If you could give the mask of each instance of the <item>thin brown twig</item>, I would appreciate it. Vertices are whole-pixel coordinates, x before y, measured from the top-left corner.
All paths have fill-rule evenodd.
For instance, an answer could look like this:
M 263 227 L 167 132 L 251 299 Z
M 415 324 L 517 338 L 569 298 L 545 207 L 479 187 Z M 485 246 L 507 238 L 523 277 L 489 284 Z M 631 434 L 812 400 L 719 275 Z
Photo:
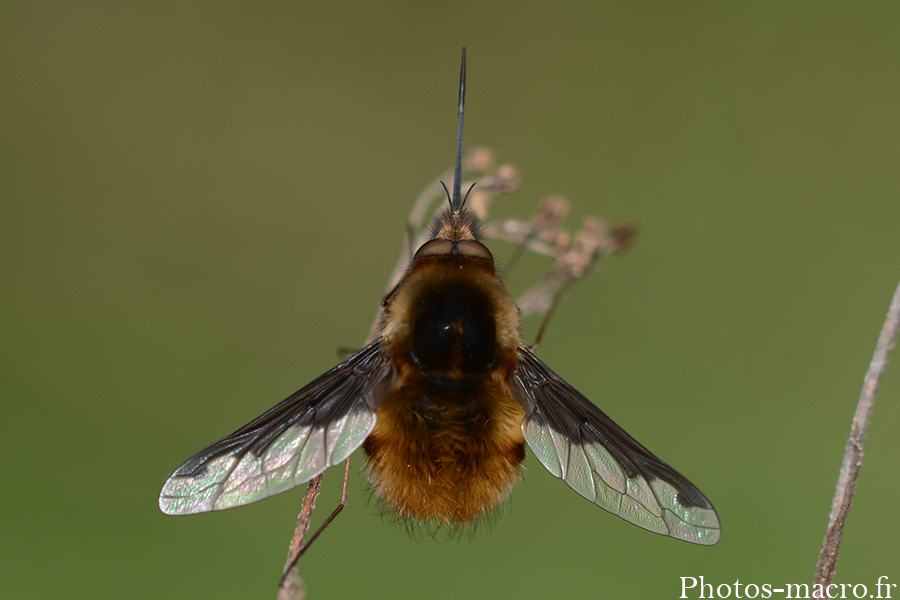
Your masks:
M 305 588 L 297 570 L 299 560 L 324 530 L 348 503 L 348 485 L 351 461 L 348 457 L 345 463 L 341 497 L 339 504 L 308 541 L 304 545 L 304 541 L 321 487 L 322 474 L 310 481 L 292 541 L 289 550 L 288 556 L 279 585 L 277 600 L 303 600 L 305 596 Z
M 297 571 L 297 563 L 309 547 L 347 503 L 350 459 L 345 465 L 341 502 L 309 541 L 305 542 L 311 518 L 320 490 L 322 475 L 310 481 L 289 549 L 288 556 L 279 586 L 277 600 L 299 600 L 305 597 L 305 591 Z M 448 171 L 427 187 L 416 200 L 408 218 L 407 235 L 401 254 L 393 270 L 386 288 L 388 292 L 398 284 L 416 248 L 424 242 L 427 220 L 431 213 L 431 208 L 435 200 L 443 197 L 443 187 L 440 180 L 452 177 L 452 171 Z M 492 151 L 486 148 L 477 148 L 465 153 L 462 170 L 467 173 L 475 172 L 484 174 L 481 187 L 482 192 L 476 201 L 477 206 L 485 208 L 495 195 L 512 192 L 518 184 L 518 172 L 508 164 L 494 170 L 494 156 Z M 366 340 L 366 345 L 376 337 L 384 308 L 379 306 Z M 415 240 L 411 239 L 415 232 L 420 232 Z
M 861 394 L 851 426 L 829 519 L 829 523 L 817 565 L 814 583 L 814 598 L 825 598 L 834 576 L 836 562 L 844 524 L 850 509 L 863 457 L 863 444 L 881 378 L 885 370 L 890 352 L 894 345 L 900 323 L 900 283 L 892 299 L 867 372 L 865 376 Z
M 309 482 L 297 523 L 290 545 L 287 559 L 279 585 L 277 600 L 299 600 L 305 597 L 305 588 L 301 578 L 297 575 L 296 562 L 304 545 L 304 541 L 321 487 L 322 475 L 320 474 Z
M 485 237 L 517 244 L 516 256 L 526 250 L 555 258 L 556 262 L 550 273 L 520 297 L 523 315 L 538 313 L 545 316 L 539 336 L 543 333 L 553 309 L 575 281 L 585 276 L 597 259 L 611 254 L 628 245 L 634 233 L 630 225 L 609 226 L 594 218 L 586 218 L 582 230 L 572 235 L 561 226 L 569 210 L 569 202 L 555 195 L 541 202 L 531 221 L 523 222 L 513 219 L 485 223 Z M 321 474 L 310 481 L 297 523 L 280 583 L 277 600 L 302 600 L 305 596 L 305 588 L 297 570 L 298 561 L 347 503 L 350 460 L 345 463 L 344 479 L 340 503 L 309 540 L 305 541 L 321 486 Z M 514 192 L 518 185 L 519 172 L 509 164 L 494 168 L 494 155 L 488 148 L 477 148 L 465 154 L 463 161 L 463 173 L 481 173 L 477 187 L 467 198 L 467 204 L 482 221 L 487 218 L 492 201 L 498 196 Z M 425 189 L 416 200 L 408 218 L 406 238 L 386 288 L 389 294 L 400 281 L 417 249 L 428 239 L 427 231 L 435 201 L 444 198 L 445 192 L 439 178 Z M 366 345 L 376 338 L 384 309 L 380 306 L 367 337 Z M 441 176 L 445 179 L 451 177 L 453 172 L 449 171 Z M 473 182 L 465 182 L 462 187 L 467 190 Z

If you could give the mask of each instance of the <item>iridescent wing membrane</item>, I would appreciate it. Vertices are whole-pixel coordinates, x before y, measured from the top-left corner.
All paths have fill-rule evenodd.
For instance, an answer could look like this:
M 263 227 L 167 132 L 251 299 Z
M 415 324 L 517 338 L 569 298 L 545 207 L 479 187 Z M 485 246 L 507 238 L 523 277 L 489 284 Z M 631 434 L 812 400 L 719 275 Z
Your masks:
M 511 376 L 512 392 L 527 410 L 522 429 L 527 444 L 545 467 L 582 496 L 608 511 L 634 524 L 654 532 L 699 544 L 712 545 L 719 540 L 720 527 L 717 515 L 709 500 L 691 483 L 635 440 L 605 414 L 525 348 L 520 348 L 518 365 Z
M 376 341 L 310 383 L 250 423 L 194 455 L 170 475 L 160 494 L 159 507 L 166 514 L 189 514 L 229 508 L 260 500 L 309 481 L 329 467 L 343 462 L 360 446 L 375 425 L 375 412 L 383 399 L 393 386 L 395 371 L 384 351 L 384 342 Z

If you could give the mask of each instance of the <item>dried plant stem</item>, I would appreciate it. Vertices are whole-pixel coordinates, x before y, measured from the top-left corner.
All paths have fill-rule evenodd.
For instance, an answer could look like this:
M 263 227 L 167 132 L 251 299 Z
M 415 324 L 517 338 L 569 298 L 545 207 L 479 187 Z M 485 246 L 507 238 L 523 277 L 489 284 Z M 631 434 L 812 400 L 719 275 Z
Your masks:
M 569 211 L 569 202 L 555 195 L 542 201 L 531 220 L 525 222 L 512 219 L 484 223 L 484 237 L 518 244 L 512 263 L 526 250 L 554 258 L 556 263 L 547 276 L 526 291 L 518 300 L 522 315 L 537 314 L 544 316 L 537 343 L 544 331 L 550 316 L 562 297 L 575 282 L 589 273 L 596 260 L 612 254 L 628 245 L 634 234 L 630 225 L 610 226 L 592 217 L 586 218 L 581 229 L 573 234 L 563 229 L 562 224 Z M 309 540 L 305 541 L 321 484 L 321 474 L 310 481 L 290 546 L 280 585 L 277 600 L 302 600 L 305 596 L 305 588 L 297 570 L 298 560 L 347 503 L 350 462 L 348 458 L 345 465 L 341 502 Z M 477 188 L 466 198 L 467 205 L 482 220 L 486 220 L 493 200 L 499 195 L 511 193 L 518 186 L 519 174 L 510 164 L 495 167 L 493 153 L 487 148 L 477 148 L 465 154 L 462 166 L 463 174 L 480 173 Z M 434 204 L 447 196 L 439 178 L 427 187 L 416 200 L 408 218 L 406 239 L 386 287 L 387 294 L 399 283 L 417 249 L 429 238 L 427 227 L 435 210 Z M 367 337 L 366 346 L 378 335 L 384 306 L 380 306 Z M 472 182 L 465 182 L 460 189 L 468 189 Z M 449 178 L 454 174 L 449 170 L 441 178 Z
M 297 563 L 307 549 L 344 507 L 347 503 L 347 499 L 350 459 L 345 462 L 345 468 L 341 502 L 308 542 L 304 543 L 310 522 L 321 487 L 322 474 L 310 480 L 290 546 L 288 556 L 279 585 L 277 600 L 300 600 L 305 597 L 305 590 L 297 569 Z M 389 291 L 398 284 L 415 250 L 423 241 L 424 232 L 415 235 L 422 230 L 434 201 L 442 196 L 443 185 L 440 180 L 452 176 L 452 171 L 444 174 L 424 190 L 416 200 L 408 218 L 407 234 L 401 254 L 390 277 L 387 289 Z M 462 171 L 473 171 L 488 172 L 494 165 L 493 153 L 486 149 L 477 149 L 467 153 L 461 166 Z M 383 310 L 380 306 L 366 340 L 366 345 L 372 341 L 377 334 Z
M 283 572 L 286 574 L 296 563 L 296 558 L 304 544 L 305 537 L 309 527 L 311 514 L 314 511 L 317 498 L 320 492 L 322 476 L 318 475 L 309 482 L 307 490 L 295 532 L 290 545 L 288 557 Z
M 338 506 L 313 535 L 308 542 L 304 543 L 305 538 L 321 487 L 322 474 L 310 481 L 290 546 L 288 556 L 279 585 L 277 600 L 302 600 L 305 596 L 305 588 L 297 570 L 298 561 L 317 538 L 347 504 L 349 475 L 351 462 L 349 458 L 345 463 L 344 475 L 341 498 Z
M 900 285 L 898 285 L 893 297 L 869 367 L 864 379 L 862 391 L 852 423 L 829 519 L 829 523 L 824 542 L 817 565 L 815 578 L 816 590 L 826 590 L 833 580 L 835 568 L 843 527 L 850 508 L 863 456 L 863 443 L 880 381 L 886 367 L 889 354 L 894 345 L 900 323 Z
M 305 596 L 305 587 L 297 572 L 297 562 L 304 546 L 305 537 L 309 527 L 311 516 L 315 508 L 316 501 L 321 487 L 322 474 L 312 479 L 309 483 L 293 537 L 290 544 L 288 556 L 279 585 L 277 600 L 302 600 Z

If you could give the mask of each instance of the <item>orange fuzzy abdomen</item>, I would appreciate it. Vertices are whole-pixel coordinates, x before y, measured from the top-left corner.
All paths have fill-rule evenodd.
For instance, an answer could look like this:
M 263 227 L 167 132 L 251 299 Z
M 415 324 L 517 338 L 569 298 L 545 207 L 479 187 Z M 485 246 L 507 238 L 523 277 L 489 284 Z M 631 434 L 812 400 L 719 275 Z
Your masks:
M 400 518 L 449 524 L 463 524 L 489 513 L 506 498 L 521 475 L 521 464 L 525 455 L 521 425 L 525 411 L 512 396 L 504 377 L 496 371 L 474 390 L 463 397 L 456 396 L 437 398 L 424 382 L 414 377 L 389 395 L 378 410 L 376 425 L 363 446 L 368 458 L 366 469 L 375 492 Z

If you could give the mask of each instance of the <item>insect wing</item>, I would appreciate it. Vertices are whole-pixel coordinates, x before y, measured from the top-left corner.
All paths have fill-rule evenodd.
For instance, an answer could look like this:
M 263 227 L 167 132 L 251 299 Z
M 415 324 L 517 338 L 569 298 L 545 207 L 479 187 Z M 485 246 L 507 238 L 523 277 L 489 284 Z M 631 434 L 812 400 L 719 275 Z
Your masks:
M 510 379 L 513 394 L 527 411 L 522 430 L 527 444 L 545 467 L 581 495 L 602 508 L 634 524 L 654 532 L 699 544 L 712 545 L 719 540 L 720 527 L 717 515 L 709 500 L 689 481 L 641 445 L 592 403 L 555 373 L 526 348 L 519 348 L 519 362 Z
M 160 492 L 159 505 L 163 513 L 179 515 L 226 509 L 263 499 L 309 481 L 329 467 L 344 461 L 360 446 L 375 425 L 375 411 L 394 385 L 395 371 L 384 351 L 383 342 L 376 341 L 321 376 L 242 428 L 195 454 L 170 475 Z

